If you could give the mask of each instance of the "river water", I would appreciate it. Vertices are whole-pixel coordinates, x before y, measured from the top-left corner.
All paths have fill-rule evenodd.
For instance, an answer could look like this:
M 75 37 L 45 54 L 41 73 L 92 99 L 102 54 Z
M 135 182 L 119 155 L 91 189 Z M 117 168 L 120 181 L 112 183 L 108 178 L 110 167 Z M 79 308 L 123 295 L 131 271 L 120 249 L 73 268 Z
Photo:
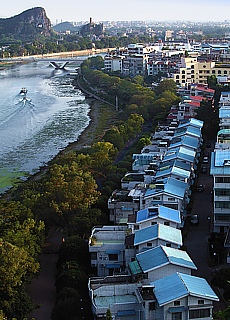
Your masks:
M 23 179 L 26 175 L 36 173 L 40 167 L 44 165 L 56 155 L 70 143 L 77 140 L 80 134 L 88 125 L 90 120 L 89 115 L 90 106 L 85 102 L 85 97 L 80 90 L 74 88 L 72 84 L 72 80 L 68 73 L 60 70 L 54 70 L 53 67 L 49 66 L 49 62 L 35 62 L 27 64 L 20 65 L 4 70 L 0 70 L 0 194 L 12 185 L 16 178 Z M 19 94 L 22 87 L 27 87 L 27 100 L 23 102 Z

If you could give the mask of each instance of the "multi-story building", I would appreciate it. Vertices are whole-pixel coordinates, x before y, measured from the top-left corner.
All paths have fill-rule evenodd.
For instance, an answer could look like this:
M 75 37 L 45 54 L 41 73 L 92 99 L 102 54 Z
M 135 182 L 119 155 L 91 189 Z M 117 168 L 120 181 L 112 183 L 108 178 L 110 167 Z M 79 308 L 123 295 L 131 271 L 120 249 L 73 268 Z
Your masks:
M 91 257 L 91 265 L 96 271 L 97 276 L 104 277 L 110 275 L 112 275 L 116 272 L 120 272 L 125 269 L 125 260 L 124 256 L 125 244 L 125 239 L 127 231 L 127 226 L 105 226 L 101 227 L 94 227 L 92 230 L 91 236 L 89 240 L 89 250 Z
M 224 77 L 230 76 L 230 64 L 225 63 L 221 63 L 210 60 L 198 61 L 198 57 L 182 57 L 180 66 L 179 64 L 178 72 L 174 73 L 173 77 L 175 81 L 179 86 L 183 87 L 187 87 L 191 84 L 195 84 L 208 85 L 208 77 L 214 75 L 217 77 L 226 76 Z

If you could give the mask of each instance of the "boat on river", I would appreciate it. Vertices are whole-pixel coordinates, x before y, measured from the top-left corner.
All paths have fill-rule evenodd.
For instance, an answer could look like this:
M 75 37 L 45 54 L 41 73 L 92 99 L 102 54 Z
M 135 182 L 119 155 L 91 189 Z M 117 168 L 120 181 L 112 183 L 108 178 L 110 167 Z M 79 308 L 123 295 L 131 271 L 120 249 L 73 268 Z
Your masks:
M 23 89 L 22 87 L 19 93 L 21 95 L 26 95 L 27 94 L 27 90 L 24 86 Z

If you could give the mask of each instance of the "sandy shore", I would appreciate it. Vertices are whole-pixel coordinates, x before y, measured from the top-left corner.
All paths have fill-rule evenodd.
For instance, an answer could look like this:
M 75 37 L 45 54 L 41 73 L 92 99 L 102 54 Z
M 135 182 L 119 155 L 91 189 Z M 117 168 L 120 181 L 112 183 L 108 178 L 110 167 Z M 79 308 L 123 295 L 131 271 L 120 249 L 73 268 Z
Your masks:
M 61 152 L 66 152 L 74 150 L 80 150 L 85 147 L 92 145 L 95 141 L 95 135 L 97 127 L 101 113 L 100 109 L 102 104 L 98 101 L 93 99 L 88 101 L 88 102 L 90 106 L 90 110 L 89 114 L 90 120 L 89 124 L 86 129 L 82 132 L 77 141 L 71 143 Z

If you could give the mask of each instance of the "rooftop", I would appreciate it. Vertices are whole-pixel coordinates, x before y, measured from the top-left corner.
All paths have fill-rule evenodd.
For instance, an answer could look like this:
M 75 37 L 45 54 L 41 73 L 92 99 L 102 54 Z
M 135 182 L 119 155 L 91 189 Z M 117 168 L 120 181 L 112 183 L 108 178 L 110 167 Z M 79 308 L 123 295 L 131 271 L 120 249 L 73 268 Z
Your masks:
M 180 273 L 176 273 L 161 279 L 155 281 L 150 284 L 155 287 L 154 291 L 156 298 L 160 306 L 164 305 L 171 302 L 189 295 L 199 297 L 197 298 L 209 299 L 215 301 L 219 301 L 217 296 L 208 283 L 205 279 L 193 276 Z

